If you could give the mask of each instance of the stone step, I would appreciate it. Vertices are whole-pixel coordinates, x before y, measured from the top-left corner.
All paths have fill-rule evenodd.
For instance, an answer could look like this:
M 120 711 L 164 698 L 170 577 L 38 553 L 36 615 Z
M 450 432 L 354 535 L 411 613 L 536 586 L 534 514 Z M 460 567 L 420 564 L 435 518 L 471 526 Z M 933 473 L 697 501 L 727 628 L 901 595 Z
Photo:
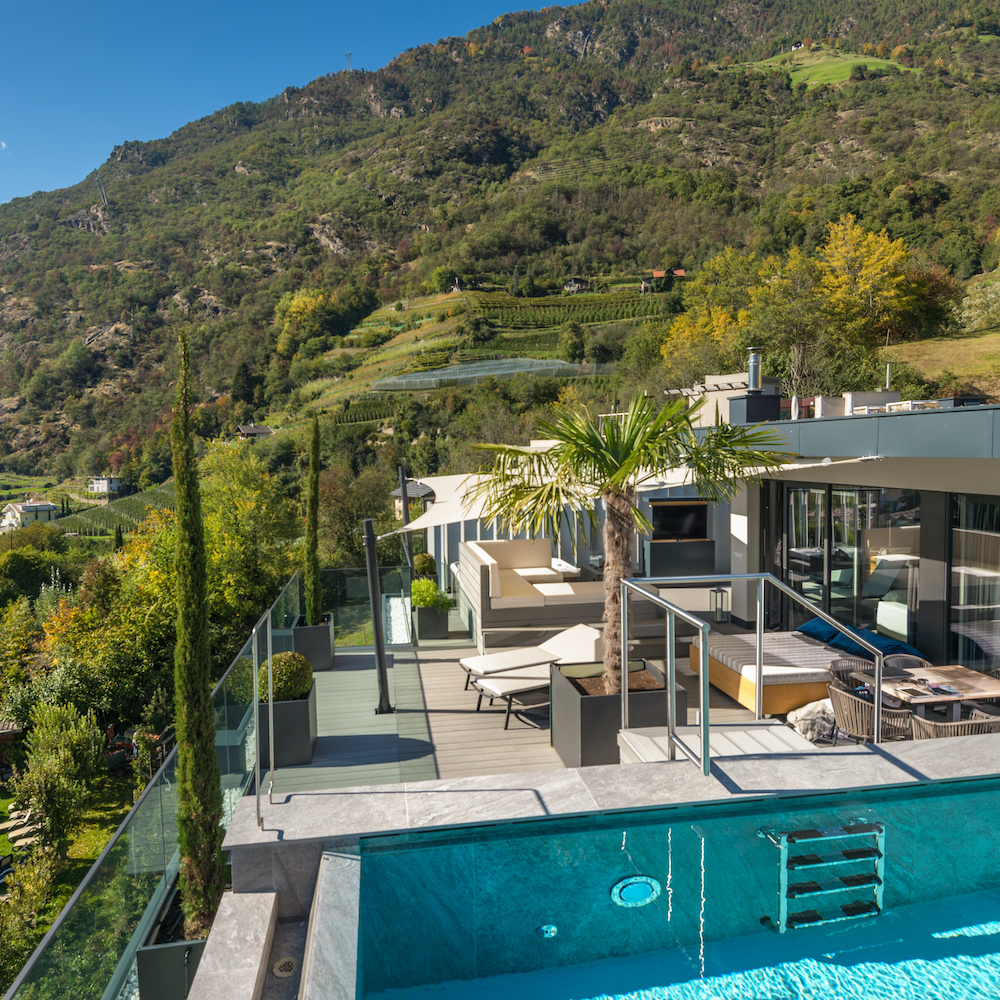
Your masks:
M 259 1000 L 264 986 L 278 913 L 276 893 L 270 892 L 225 893 L 216 916 L 189 993 L 188 1000 Z

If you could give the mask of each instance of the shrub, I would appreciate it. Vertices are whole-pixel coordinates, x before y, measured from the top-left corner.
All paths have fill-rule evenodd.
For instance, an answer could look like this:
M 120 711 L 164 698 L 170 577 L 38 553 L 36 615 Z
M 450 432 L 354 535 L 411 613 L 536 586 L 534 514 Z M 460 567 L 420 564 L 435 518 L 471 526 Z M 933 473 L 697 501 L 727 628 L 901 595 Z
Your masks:
M 419 553 L 414 556 L 414 568 L 416 573 L 421 576 L 428 576 L 435 575 L 437 570 L 436 563 L 434 557 L 428 553 Z
M 313 682 L 312 667 L 303 655 L 291 652 L 283 652 L 272 655 L 273 693 L 275 702 L 300 700 L 308 696 Z M 260 673 L 258 693 L 260 702 L 268 701 L 268 679 L 266 664 Z
M 438 588 L 433 580 L 425 578 L 414 580 L 411 585 L 411 602 L 414 607 L 427 607 L 439 611 L 449 611 L 452 605 L 451 599 L 447 592 Z

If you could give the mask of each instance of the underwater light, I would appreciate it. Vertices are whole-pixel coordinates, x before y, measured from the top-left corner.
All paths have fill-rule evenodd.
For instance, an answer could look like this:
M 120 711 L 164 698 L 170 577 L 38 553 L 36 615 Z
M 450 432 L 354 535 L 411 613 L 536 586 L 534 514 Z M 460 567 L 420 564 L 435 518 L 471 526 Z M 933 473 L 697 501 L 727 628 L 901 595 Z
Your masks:
M 621 880 L 611 890 L 612 901 L 621 906 L 628 907 L 634 907 L 643 906 L 655 900 L 661 893 L 661 884 L 652 877 L 638 875 Z

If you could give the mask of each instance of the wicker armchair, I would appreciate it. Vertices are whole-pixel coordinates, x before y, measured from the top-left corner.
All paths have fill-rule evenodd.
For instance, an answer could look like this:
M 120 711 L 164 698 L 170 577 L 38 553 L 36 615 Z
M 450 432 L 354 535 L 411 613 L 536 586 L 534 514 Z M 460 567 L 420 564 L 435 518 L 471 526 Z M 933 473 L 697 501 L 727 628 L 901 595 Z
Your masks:
M 874 726 L 875 704 L 831 683 L 828 688 L 838 729 L 842 730 L 857 740 L 863 741 L 874 740 Z M 882 718 L 881 739 L 904 739 L 910 737 L 910 726 L 911 714 L 908 709 L 893 709 L 882 706 Z M 833 742 L 836 746 L 837 733 L 835 729 Z
M 874 673 L 874 665 L 871 661 L 858 657 L 846 657 L 833 660 L 829 665 L 830 676 L 835 685 L 843 689 L 854 690 L 860 683 L 849 675 L 854 672 Z
M 907 654 L 891 654 L 883 657 L 883 668 L 895 668 L 896 670 L 919 671 L 933 669 L 933 664 L 929 661 L 923 658 Z
M 927 719 L 914 715 L 911 720 L 913 737 L 916 740 L 987 734 L 1000 732 L 1000 717 L 973 709 L 969 719 L 953 722 L 946 722 Z

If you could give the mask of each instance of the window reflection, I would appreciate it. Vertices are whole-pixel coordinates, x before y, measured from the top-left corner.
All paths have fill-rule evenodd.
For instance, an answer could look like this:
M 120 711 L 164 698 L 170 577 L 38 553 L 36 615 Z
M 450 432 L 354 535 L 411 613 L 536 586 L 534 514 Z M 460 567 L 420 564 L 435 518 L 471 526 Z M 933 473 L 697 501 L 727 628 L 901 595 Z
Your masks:
M 920 492 L 896 489 L 860 489 L 832 488 L 827 511 L 825 489 L 792 488 L 788 490 L 787 526 L 788 532 L 787 583 L 812 602 L 821 606 L 828 593 L 830 614 L 855 627 L 873 627 L 881 634 L 912 643 L 919 603 Z M 796 628 L 807 616 L 803 609 L 790 609 L 789 628 Z M 830 545 L 828 567 L 824 559 L 828 528 Z
M 995 498 L 970 495 L 956 495 L 954 499 L 952 539 L 952 582 L 951 605 L 954 662 L 989 672 L 1000 667 L 1000 502 Z

